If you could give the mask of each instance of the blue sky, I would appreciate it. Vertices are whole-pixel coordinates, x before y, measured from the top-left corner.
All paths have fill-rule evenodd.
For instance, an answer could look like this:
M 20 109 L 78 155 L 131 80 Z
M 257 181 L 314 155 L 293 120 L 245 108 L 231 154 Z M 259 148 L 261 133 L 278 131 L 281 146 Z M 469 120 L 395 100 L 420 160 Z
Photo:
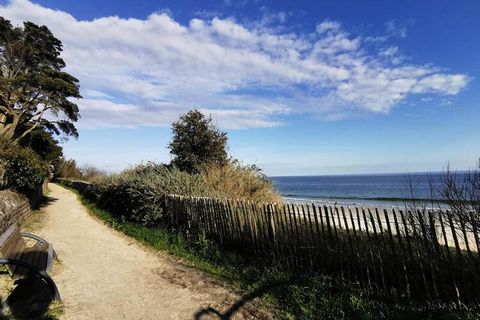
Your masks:
M 83 100 L 78 101 L 82 116 L 79 124 L 80 138 L 64 144 L 65 156 L 115 172 L 140 161 L 170 161 L 167 144 L 171 138 L 170 124 L 181 114 L 195 107 L 212 116 L 216 124 L 229 134 L 229 149 L 233 156 L 247 163 L 255 163 L 271 175 L 333 174 L 438 171 L 448 163 L 455 169 L 471 169 L 479 155 L 480 128 L 479 123 L 480 23 L 480 1 L 278 1 L 255 0 L 167 1 L 54 1 L 0 0 L 0 15 L 18 24 L 26 20 L 47 25 L 64 44 L 63 56 L 67 64 L 67 70 L 80 79 Z

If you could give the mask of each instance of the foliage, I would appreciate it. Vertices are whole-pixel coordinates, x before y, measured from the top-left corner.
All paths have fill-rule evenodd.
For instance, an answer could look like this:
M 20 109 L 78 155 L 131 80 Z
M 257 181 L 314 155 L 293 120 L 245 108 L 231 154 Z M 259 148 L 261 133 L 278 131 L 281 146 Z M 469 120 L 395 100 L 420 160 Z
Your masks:
M 94 180 L 101 177 L 108 176 L 107 172 L 89 164 L 85 164 L 78 166 L 75 160 L 71 159 L 67 160 L 62 157 L 53 162 L 54 168 L 54 173 L 55 177 L 59 178 L 79 180 L 88 181 Z
M 100 177 L 107 176 L 108 174 L 107 172 L 89 164 L 84 164 L 80 166 L 79 170 L 81 175 L 81 179 L 85 181 L 90 181 Z
M 24 194 L 28 194 L 36 190 L 37 187 L 43 183 L 48 176 L 48 170 L 45 164 L 35 152 L 28 148 L 24 148 L 3 138 L 0 138 L 0 166 L 5 167 L 4 180 L 7 182 L 5 187 L 14 189 Z
M 262 170 L 254 165 L 243 165 L 237 161 L 229 161 L 226 165 L 210 164 L 206 164 L 200 167 L 201 185 L 202 190 L 208 195 L 228 199 L 244 199 L 256 202 L 282 202 L 281 198 L 274 190 L 271 181 L 263 174 Z
M 57 159 L 59 160 L 54 163 L 54 176 L 58 178 L 62 178 L 79 179 L 81 178 L 81 173 L 75 161 L 71 159 L 67 160 L 62 157 L 63 158 Z
M 69 98 L 80 98 L 78 79 L 63 71 L 66 65 L 60 56 L 62 49 L 62 42 L 55 37 L 46 26 L 39 26 L 30 22 L 25 22 L 23 27 L 13 27 L 9 21 L 0 16 L 0 136 L 16 141 L 20 140 L 38 127 L 42 127 L 54 133 L 77 137 L 78 133 L 73 123 L 77 121 L 79 116 L 78 106 Z
M 212 123 L 211 117 L 206 117 L 199 111 L 195 109 L 181 116 L 179 120 L 172 124 L 173 139 L 169 146 L 170 152 L 174 156 L 172 164 L 181 170 L 192 173 L 198 171 L 198 167 L 203 164 L 213 164 L 222 165 L 227 162 L 227 154 L 226 147 L 227 139 L 227 134 L 218 130 Z
M 54 139 L 50 133 L 46 131 L 42 128 L 37 128 L 30 133 L 30 134 L 26 136 L 20 141 L 20 145 L 24 147 L 29 147 L 35 152 L 44 160 L 48 162 L 53 162 L 60 159 L 63 155 L 63 147 L 59 146 L 58 141 Z
M 162 205 L 163 195 L 173 193 L 177 194 L 200 195 L 200 180 L 198 176 L 179 171 L 160 164 L 148 163 L 127 170 L 119 174 L 99 178 L 92 180 L 97 187 L 99 206 L 121 215 L 128 220 L 139 222 L 146 225 L 151 225 L 157 223 L 162 216 L 163 210 Z
M 212 242 L 199 237 L 198 242 L 188 242 L 182 234 L 173 233 L 162 227 L 158 226 L 153 228 L 123 221 L 105 211 L 99 209 L 96 205 L 85 198 L 80 198 L 91 213 L 104 221 L 110 226 L 156 250 L 165 251 L 182 259 L 183 263 L 201 270 L 235 287 L 253 298 L 260 297 L 264 303 L 268 302 L 274 309 L 276 319 L 357 319 L 362 320 L 387 319 L 410 320 L 431 319 L 457 320 L 464 319 L 480 319 L 480 313 L 478 307 L 452 304 L 406 304 L 394 301 L 390 301 L 381 297 L 373 297 L 360 289 L 355 285 L 317 273 L 300 276 L 294 273 L 280 272 L 275 268 L 263 266 L 261 259 L 251 259 L 251 255 L 241 256 L 221 249 Z
M 468 230 L 472 231 L 480 226 L 480 161 L 479 161 L 476 169 L 465 173 L 461 179 L 447 167 L 446 171 L 443 176 L 440 190 L 433 190 L 440 194 L 440 199 L 445 203 L 446 203 L 453 214 L 454 219 L 459 223 L 465 221 L 465 226 Z
M 191 174 L 162 164 L 148 163 L 131 168 L 119 174 L 90 179 L 96 187 L 98 202 L 101 207 L 117 213 L 130 221 L 135 221 L 147 225 L 157 224 L 161 219 L 163 212 L 162 202 L 164 195 L 173 194 L 189 196 L 205 196 L 237 199 L 241 198 L 253 201 L 277 201 L 280 197 L 274 193 L 270 182 L 258 170 L 251 167 L 242 166 L 237 163 L 230 163 L 224 166 L 210 165 L 203 167 L 200 172 Z

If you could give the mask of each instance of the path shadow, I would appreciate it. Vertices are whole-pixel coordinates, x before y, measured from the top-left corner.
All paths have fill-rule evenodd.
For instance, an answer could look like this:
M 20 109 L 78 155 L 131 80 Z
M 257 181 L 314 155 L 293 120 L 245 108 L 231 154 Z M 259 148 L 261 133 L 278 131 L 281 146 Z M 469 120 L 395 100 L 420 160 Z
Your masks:
M 53 203 L 57 201 L 58 199 L 58 198 L 47 196 L 43 196 L 39 203 L 35 206 L 35 209 L 40 209 L 44 208 Z
M 226 310 L 223 313 L 216 309 L 211 307 L 199 309 L 194 315 L 194 320 L 200 320 L 209 315 L 214 315 L 218 317 L 218 319 L 225 320 L 229 320 L 238 312 L 249 302 L 258 297 L 262 296 L 271 290 L 279 287 L 286 286 L 292 283 L 292 279 L 287 279 L 283 280 L 276 280 L 267 282 L 258 288 L 249 293 L 243 295 L 234 303 Z
M 23 278 L 16 282 L 16 286 L 10 293 L 2 303 L 0 314 L 0 319 L 48 319 L 47 313 L 50 305 L 54 300 L 54 294 L 50 287 L 39 277 L 33 275 Z M 3 312 L 8 309 L 11 316 L 7 317 Z

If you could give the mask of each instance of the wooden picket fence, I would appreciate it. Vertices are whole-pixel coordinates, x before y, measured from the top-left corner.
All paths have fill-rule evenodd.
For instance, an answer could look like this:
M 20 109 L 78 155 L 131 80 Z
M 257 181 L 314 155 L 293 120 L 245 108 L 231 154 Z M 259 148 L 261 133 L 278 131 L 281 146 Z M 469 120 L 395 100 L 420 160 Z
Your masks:
M 172 195 L 165 197 L 164 222 L 167 227 L 185 233 L 188 239 L 195 242 L 201 234 L 226 249 L 251 256 L 253 261 L 259 261 L 298 273 L 322 272 L 348 280 L 375 294 L 388 294 L 399 299 L 415 301 L 423 300 L 452 301 L 459 303 L 480 303 L 480 244 L 477 226 L 474 220 L 459 217 L 448 211 L 378 209 L 374 208 L 287 204 L 257 204 L 245 201 L 233 201 L 205 198 L 184 197 Z

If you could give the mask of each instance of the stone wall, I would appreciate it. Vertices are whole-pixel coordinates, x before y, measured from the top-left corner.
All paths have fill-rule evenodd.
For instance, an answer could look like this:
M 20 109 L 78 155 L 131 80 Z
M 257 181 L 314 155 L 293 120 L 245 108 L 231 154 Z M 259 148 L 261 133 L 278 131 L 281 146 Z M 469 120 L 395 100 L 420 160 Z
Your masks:
M 38 186 L 35 191 L 30 194 L 28 198 L 31 206 L 32 208 L 36 208 L 40 203 L 43 198 L 43 197 L 48 191 L 48 182 L 46 179 L 43 184 Z
M 0 193 L 0 234 L 4 232 L 11 224 L 16 223 L 22 223 L 31 211 L 30 202 L 26 197 L 10 190 L 2 190 Z
M 22 224 L 26 218 L 31 212 L 32 208 L 36 208 L 40 203 L 44 195 L 48 190 L 48 181 L 45 181 L 42 185 L 38 186 L 36 190 L 29 195 L 28 197 L 11 190 L 10 189 L 0 190 L 0 234 L 4 232 L 10 225 L 15 223 Z
M 63 185 L 77 191 L 83 196 L 84 196 L 90 200 L 95 201 L 97 201 L 100 193 L 98 191 L 97 186 L 88 182 L 78 180 L 58 179 L 58 182 Z
M 7 181 L 5 179 L 5 175 L 6 171 L 4 167 L 0 161 L 0 190 L 5 189 L 7 185 Z

